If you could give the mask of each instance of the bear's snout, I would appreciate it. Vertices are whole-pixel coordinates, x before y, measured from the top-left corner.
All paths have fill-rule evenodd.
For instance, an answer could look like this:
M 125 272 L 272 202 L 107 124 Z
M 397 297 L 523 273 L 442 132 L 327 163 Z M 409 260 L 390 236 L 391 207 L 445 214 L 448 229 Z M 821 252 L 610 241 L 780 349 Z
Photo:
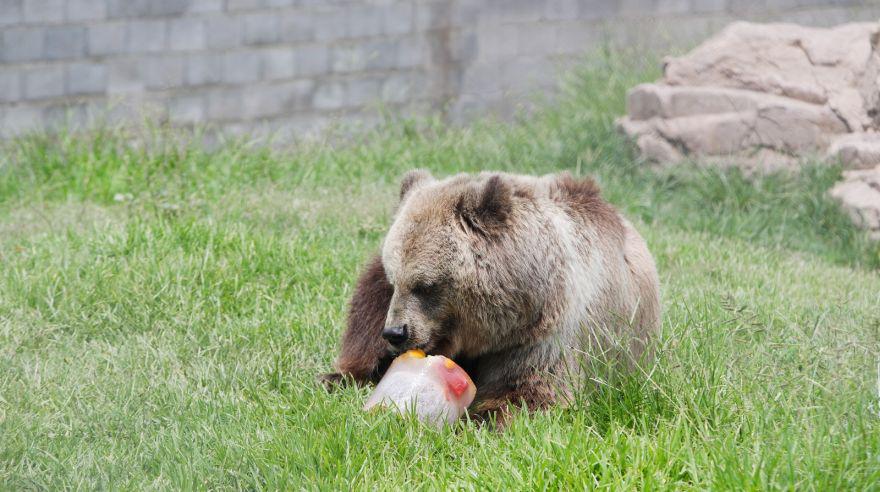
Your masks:
M 399 347 L 408 341 L 409 337 L 409 332 L 407 323 L 402 325 L 392 326 L 386 326 L 382 332 L 382 337 L 395 347 Z

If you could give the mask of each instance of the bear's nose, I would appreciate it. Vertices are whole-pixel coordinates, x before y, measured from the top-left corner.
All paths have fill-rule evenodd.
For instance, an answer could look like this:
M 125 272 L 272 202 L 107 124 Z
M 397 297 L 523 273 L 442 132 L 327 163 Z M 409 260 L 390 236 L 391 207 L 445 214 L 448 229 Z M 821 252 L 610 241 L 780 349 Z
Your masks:
M 408 328 L 407 324 L 397 326 L 385 327 L 382 332 L 382 337 L 394 346 L 400 346 L 408 340 Z

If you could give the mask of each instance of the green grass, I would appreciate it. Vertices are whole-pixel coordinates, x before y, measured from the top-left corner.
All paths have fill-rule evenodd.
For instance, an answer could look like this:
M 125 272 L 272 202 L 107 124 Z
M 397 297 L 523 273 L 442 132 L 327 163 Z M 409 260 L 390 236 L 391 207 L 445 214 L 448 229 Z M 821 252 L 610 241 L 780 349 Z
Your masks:
M 644 168 L 612 127 L 627 88 L 656 74 L 604 59 L 572 76 L 559 100 L 514 123 L 482 121 L 465 128 L 450 128 L 434 120 L 394 120 L 345 144 L 299 143 L 277 151 L 238 140 L 208 151 L 162 130 L 135 134 L 105 129 L 89 135 L 32 136 L 3 144 L 0 169 L 0 489 L 114 488 L 379 489 L 421 488 L 508 489 L 761 489 L 880 490 L 880 274 L 880 248 L 867 242 L 824 194 L 841 170 L 812 164 L 802 175 L 747 179 L 738 174 L 685 166 L 661 172 Z M 597 176 L 608 198 L 637 222 L 657 259 L 663 286 L 664 326 L 658 361 L 649 378 L 625 379 L 578 398 L 572 408 L 519 417 L 501 434 L 469 423 L 439 432 L 389 414 L 369 415 L 360 410 L 367 390 L 347 389 L 331 396 L 315 384 L 314 376 L 329 369 L 343 325 L 345 305 L 361 262 L 378 248 L 395 200 L 397 177 L 411 167 L 428 167 L 438 175 L 486 169 L 541 173 L 565 170 Z

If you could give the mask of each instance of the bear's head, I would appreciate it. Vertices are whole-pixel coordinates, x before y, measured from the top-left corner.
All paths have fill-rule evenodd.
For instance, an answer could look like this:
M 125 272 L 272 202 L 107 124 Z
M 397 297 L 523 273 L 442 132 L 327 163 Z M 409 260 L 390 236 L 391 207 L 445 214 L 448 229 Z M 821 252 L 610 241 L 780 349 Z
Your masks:
M 508 343 L 517 343 L 522 329 L 540 317 L 539 296 L 549 288 L 551 280 L 543 251 L 549 248 L 537 214 L 528 214 L 529 200 L 527 191 L 516 191 L 511 177 L 499 174 L 460 175 L 439 181 L 423 170 L 409 172 L 402 180 L 399 205 L 383 246 L 382 259 L 386 274 L 394 290 L 383 334 L 394 352 L 415 348 L 451 357 L 460 356 L 474 357 Z

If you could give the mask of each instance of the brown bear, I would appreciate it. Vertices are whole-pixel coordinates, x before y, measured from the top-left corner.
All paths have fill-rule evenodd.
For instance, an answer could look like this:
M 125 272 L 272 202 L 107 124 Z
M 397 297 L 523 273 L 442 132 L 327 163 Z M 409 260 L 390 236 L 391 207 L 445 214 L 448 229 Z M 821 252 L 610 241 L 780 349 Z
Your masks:
M 399 203 L 379 256 L 373 259 L 359 279 L 352 299 L 336 372 L 325 377 L 328 382 L 350 379 L 360 383 L 378 381 L 394 356 L 412 347 L 453 358 L 470 374 L 478 390 L 471 414 L 478 417 L 501 411 L 497 418 L 504 419 L 512 408 L 540 409 L 567 398 L 572 387 L 569 375 L 583 372 L 580 357 L 619 361 L 632 368 L 652 357 L 651 342 L 660 328 L 659 286 L 654 262 L 643 239 L 628 221 L 600 197 L 599 189 L 591 179 L 577 180 L 567 173 L 537 177 L 500 173 L 462 174 L 438 181 L 424 170 L 411 171 L 402 180 Z

